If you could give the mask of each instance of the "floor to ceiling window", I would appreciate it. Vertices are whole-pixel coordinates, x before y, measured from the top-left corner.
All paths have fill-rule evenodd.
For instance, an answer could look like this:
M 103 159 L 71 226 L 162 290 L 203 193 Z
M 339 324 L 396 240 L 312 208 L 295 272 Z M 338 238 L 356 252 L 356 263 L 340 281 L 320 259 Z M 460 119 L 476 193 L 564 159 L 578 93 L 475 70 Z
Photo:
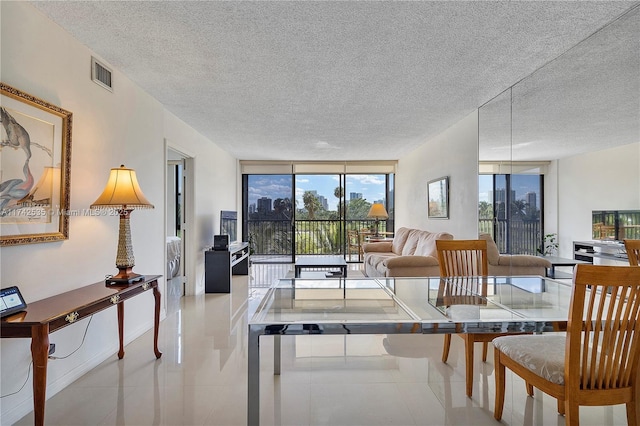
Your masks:
M 491 234 L 496 242 L 501 253 L 520 254 L 529 254 L 536 255 L 541 247 L 543 232 L 543 176 L 532 174 L 487 174 L 479 176 L 479 231 Z
M 243 241 L 248 241 L 253 255 L 269 255 L 272 262 L 279 262 L 290 263 L 294 253 L 293 246 L 294 192 L 293 175 L 243 175 Z
M 393 173 L 374 174 L 368 173 L 317 173 L 261 174 L 243 174 L 243 241 L 249 241 L 254 261 L 293 263 L 296 255 L 345 255 L 347 243 L 347 230 L 371 229 L 375 220 L 367 217 L 371 205 L 378 202 L 384 204 L 390 218 L 379 222 L 379 231 L 392 231 L 394 214 L 393 191 Z

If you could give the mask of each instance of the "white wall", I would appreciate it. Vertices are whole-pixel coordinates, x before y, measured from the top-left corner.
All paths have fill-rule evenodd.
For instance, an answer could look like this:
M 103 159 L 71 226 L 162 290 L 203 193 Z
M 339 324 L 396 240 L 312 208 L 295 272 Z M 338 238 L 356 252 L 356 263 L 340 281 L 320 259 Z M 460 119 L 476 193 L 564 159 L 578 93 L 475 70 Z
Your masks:
M 192 173 L 195 178 L 194 184 L 196 205 L 189 205 L 192 197 L 186 196 L 186 215 L 192 214 L 193 229 L 187 229 L 187 235 L 186 239 L 192 259 L 196 264 L 186 264 L 188 280 L 186 290 L 187 295 L 199 294 L 204 292 L 204 250 L 213 245 L 213 235 L 219 233 L 220 210 L 238 210 L 237 197 L 238 164 L 237 160 L 194 130 L 186 127 L 182 121 L 174 115 L 165 111 L 164 118 L 166 127 L 165 132 L 168 146 L 193 159 L 194 170 L 185 174 Z
M 407 156 L 399 160 L 396 181 L 396 206 L 401 206 L 396 213 L 396 229 L 403 226 L 438 232 L 445 231 L 451 233 L 456 239 L 477 238 L 478 226 L 478 116 L 477 109 L 465 118 L 430 140 Z M 427 181 L 449 175 L 449 219 L 428 219 L 427 214 Z
M 575 156 L 558 161 L 558 234 L 560 245 L 559 256 L 573 258 L 573 241 L 592 240 L 592 210 L 640 210 L 640 142 L 619 147 Z
M 141 187 L 156 209 L 134 211 L 131 217 L 132 239 L 136 260 L 135 272 L 149 274 L 165 274 L 165 207 L 166 139 L 187 148 L 197 167 L 194 213 L 196 224 L 193 233 L 199 237 L 188 255 L 201 261 L 201 250 L 213 229 L 217 229 L 215 218 L 219 211 L 236 205 L 236 160 L 165 110 L 163 106 L 114 68 L 114 92 L 105 91 L 89 79 L 91 52 L 26 2 L 1 2 L 1 74 L 3 82 L 73 113 L 70 209 L 86 209 L 102 191 L 111 168 L 124 164 L 136 170 Z M 0 249 L 0 275 L 2 288 L 18 284 L 27 302 L 31 302 L 100 281 L 105 275 L 114 273 L 118 228 L 118 217 L 71 216 L 69 239 L 61 242 L 5 247 Z M 82 348 L 68 359 L 51 361 L 49 365 L 47 393 L 49 397 L 107 358 L 116 356 L 118 339 L 115 307 L 94 315 Z M 0 343 L 0 393 L 4 395 L 17 390 L 27 377 L 31 357 L 28 339 L 2 339 Z M 129 342 L 153 326 L 153 298 L 150 293 L 126 301 L 125 341 Z M 10 424 L 32 410 L 31 381 L 18 394 L 0 400 L 0 424 Z M 51 334 L 50 341 L 56 344 L 56 355 L 66 355 L 79 347 L 88 319 Z M 201 277 L 195 276 L 193 291 L 197 291 Z

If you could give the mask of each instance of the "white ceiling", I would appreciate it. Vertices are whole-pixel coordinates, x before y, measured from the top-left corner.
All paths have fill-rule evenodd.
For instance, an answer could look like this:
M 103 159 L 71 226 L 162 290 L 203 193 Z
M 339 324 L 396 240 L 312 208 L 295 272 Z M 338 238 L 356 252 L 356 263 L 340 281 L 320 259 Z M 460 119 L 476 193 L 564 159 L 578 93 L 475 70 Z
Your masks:
M 237 158 L 256 160 L 385 160 L 400 159 L 510 86 L 540 68 L 637 4 L 625 1 L 585 2 L 476 2 L 444 1 L 386 2 L 350 1 L 250 2 L 186 1 L 139 2 L 76 1 L 72 2 L 31 2 L 42 12 L 165 105 L 167 109 Z

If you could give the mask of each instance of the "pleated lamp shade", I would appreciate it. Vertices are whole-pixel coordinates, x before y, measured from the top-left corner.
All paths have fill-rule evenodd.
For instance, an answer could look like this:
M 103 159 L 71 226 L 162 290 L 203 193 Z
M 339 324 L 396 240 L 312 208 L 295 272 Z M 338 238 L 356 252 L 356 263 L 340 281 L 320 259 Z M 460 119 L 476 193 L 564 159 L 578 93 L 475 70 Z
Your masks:
M 110 175 L 108 181 L 104 190 L 95 202 L 90 206 L 92 209 L 107 208 L 129 209 L 146 208 L 155 208 L 147 199 L 140 188 L 137 180 L 136 173 L 134 170 L 121 165 L 120 167 L 111 169 Z

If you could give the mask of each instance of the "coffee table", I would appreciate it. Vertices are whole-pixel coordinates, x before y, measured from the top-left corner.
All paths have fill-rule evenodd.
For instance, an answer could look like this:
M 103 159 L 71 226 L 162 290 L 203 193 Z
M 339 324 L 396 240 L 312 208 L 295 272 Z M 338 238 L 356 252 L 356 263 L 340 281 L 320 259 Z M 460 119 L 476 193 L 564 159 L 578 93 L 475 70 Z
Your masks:
M 557 257 L 555 256 L 542 256 L 543 258 L 548 260 L 551 262 L 551 266 L 548 271 L 547 276 L 551 278 L 571 278 L 571 274 L 565 277 L 560 276 L 560 275 L 556 277 L 557 273 L 554 269 L 558 266 L 570 266 L 572 267 L 578 264 L 587 264 L 591 262 L 582 261 L 575 259 Z
M 318 270 L 325 269 L 329 270 L 334 269 L 339 269 L 341 274 L 340 277 L 347 278 L 347 264 L 345 260 L 342 256 L 301 256 L 296 261 L 294 267 L 294 274 L 296 278 L 300 278 L 301 271 L 304 269 Z

